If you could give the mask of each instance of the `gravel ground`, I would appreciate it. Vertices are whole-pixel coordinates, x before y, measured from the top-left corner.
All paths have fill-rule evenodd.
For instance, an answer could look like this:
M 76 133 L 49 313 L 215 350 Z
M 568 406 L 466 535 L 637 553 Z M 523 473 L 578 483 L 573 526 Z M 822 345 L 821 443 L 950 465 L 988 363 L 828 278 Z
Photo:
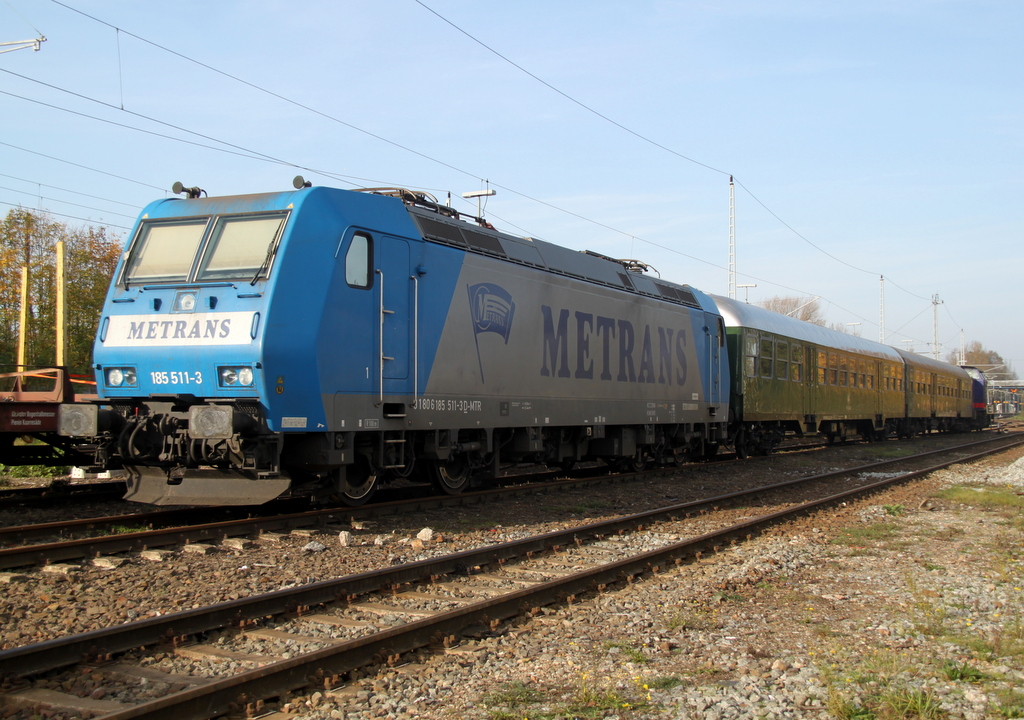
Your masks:
M 287 710 L 302 718 L 488 718 L 708 718 L 980 718 L 1024 717 L 1024 574 L 1020 552 L 1022 532 L 1020 509 L 986 505 L 982 497 L 1019 500 L 1024 490 L 1024 459 L 1007 467 L 996 462 L 950 468 L 931 478 L 847 507 L 835 518 L 811 518 L 693 565 L 601 594 L 569 607 L 553 609 L 498 636 L 474 640 L 446 654 L 420 657 L 409 667 L 382 671 L 342 690 L 294 698 Z M 936 496 L 942 489 L 961 484 L 976 486 L 977 504 Z M 1003 464 L 1022 453 L 1002 455 Z
M 1020 509 L 990 504 L 1024 491 L 1024 462 L 1008 465 L 1024 451 L 1011 451 L 986 462 L 954 468 L 826 515 L 802 520 L 700 562 L 583 599 L 440 653 L 419 653 L 408 666 L 372 673 L 346 688 L 293 698 L 285 709 L 300 718 L 475 718 L 498 720 L 555 718 L 936 717 L 965 718 L 1024 717 L 1024 673 Z M 705 465 L 690 474 L 690 482 L 613 486 L 595 496 L 552 495 L 536 502 L 465 508 L 409 519 L 384 519 L 350 529 L 353 545 L 341 547 L 335 535 L 266 537 L 250 547 L 172 553 L 159 563 L 132 557 L 120 568 L 71 567 L 66 574 L 32 571 L 10 578 L 0 597 L 0 640 L 6 647 L 421 557 L 509 539 L 686 498 L 736 482 L 736 470 Z M 745 472 L 760 484 L 837 465 L 836 451 L 854 465 L 879 445 L 749 463 Z M 170 673 L 215 674 L 228 668 L 155 652 L 145 662 Z M 99 671 L 72 683 L 77 694 L 117 697 L 120 689 Z M 940 489 L 965 482 L 980 486 L 966 497 L 936 497 Z M 426 546 L 413 538 L 424 523 L 441 530 Z M 255 642 L 249 652 L 267 651 Z

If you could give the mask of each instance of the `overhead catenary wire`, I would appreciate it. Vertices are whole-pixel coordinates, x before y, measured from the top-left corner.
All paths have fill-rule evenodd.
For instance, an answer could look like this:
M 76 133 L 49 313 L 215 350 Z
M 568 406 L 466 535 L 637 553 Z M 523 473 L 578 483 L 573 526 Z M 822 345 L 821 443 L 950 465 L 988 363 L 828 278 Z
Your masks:
M 66 164 L 100 174 L 160 191 L 165 191 L 165 189 L 160 187 L 95 168 L 22 147 L 0 140 L 0 145 Z
M 129 203 L 100 196 L 93 195 L 70 189 L 20 177 L 2 173 L 0 173 L 0 177 L 4 177 L 15 180 L 35 185 L 39 187 L 45 187 L 99 200 L 137 209 L 137 204 Z
M 112 211 L 109 211 L 94 207 L 46 196 L 36 195 L 39 199 L 43 199 L 85 209 L 96 211 L 127 218 L 134 220 L 136 216 Z M 25 191 L 4 186 L 0 186 L 0 190 L 6 190 L 12 192 L 29 194 Z
M 100 224 L 104 226 L 125 230 L 130 230 L 131 226 L 125 226 L 112 223 L 101 223 L 93 219 L 80 217 L 46 210 L 45 212 L 50 215 L 95 224 Z M 0 201 L 0 205 L 4 205 L 10 207 L 18 209 L 25 209 L 22 205 L 14 203 L 9 203 L 4 201 Z
M 372 132 L 234 75 L 223 71 L 98 18 L 58 0 L 52 0 L 55 4 L 156 48 L 256 90 L 403 150 L 478 180 L 478 175 Z M 721 174 L 730 174 L 725 171 L 685 155 L 669 147 L 650 139 L 584 104 L 502 55 L 457 26 L 420 1 L 416 0 L 419 5 L 502 59 L 573 103 L 634 136 L 682 159 Z M 879 275 L 851 264 L 827 252 L 796 231 L 740 182 L 742 188 L 760 205 L 787 228 L 805 242 L 832 259 L 857 271 Z M 543 203 L 553 209 L 612 230 L 650 245 L 694 259 L 714 267 L 720 266 L 668 248 L 631 233 L 627 233 L 550 203 Z M 755 279 L 789 290 L 804 292 L 744 273 L 744 277 Z M 274 159 L 290 166 L 335 177 L 333 174 Z M 894 287 L 915 297 L 922 298 L 887 278 Z M 537 200 L 524 193 L 515 193 L 527 199 Z M 509 188 L 495 184 L 508 192 L 515 192 Z M 184 132 L 191 132 L 177 126 L 170 125 Z

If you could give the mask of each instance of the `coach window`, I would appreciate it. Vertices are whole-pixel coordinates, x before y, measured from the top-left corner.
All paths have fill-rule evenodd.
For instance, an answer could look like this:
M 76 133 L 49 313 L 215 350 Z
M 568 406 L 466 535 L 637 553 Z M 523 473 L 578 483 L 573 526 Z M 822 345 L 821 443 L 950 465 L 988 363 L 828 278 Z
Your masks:
M 372 239 L 368 235 L 361 233 L 355 233 L 345 257 L 345 267 L 346 281 L 350 286 L 358 288 L 368 288 L 371 284 Z
M 825 385 L 827 381 L 827 353 L 823 351 L 818 351 L 817 356 L 817 381 L 819 385 Z
M 770 338 L 761 338 L 760 343 L 759 375 L 764 378 L 771 378 L 773 374 L 773 370 L 772 366 L 774 355 L 774 341 Z
M 756 377 L 756 360 L 758 345 L 758 340 L 756 334 L 748 332 L 744 337 L 744 372 L 747 377 Z
M 788 379 L 789 371 L 789 343 L 779 340 L 776 344 L 776 377 L 784 380 Z
M 796 382 L 802 382 L 802 377 L 803 353 L 802 346 L 796 343 L 791 343 L 790 347 L 791 353 L 791 379 Z
M 835 353 L 829 353 L 829 384 L 834 386 L 838 384 L 838 355 Z

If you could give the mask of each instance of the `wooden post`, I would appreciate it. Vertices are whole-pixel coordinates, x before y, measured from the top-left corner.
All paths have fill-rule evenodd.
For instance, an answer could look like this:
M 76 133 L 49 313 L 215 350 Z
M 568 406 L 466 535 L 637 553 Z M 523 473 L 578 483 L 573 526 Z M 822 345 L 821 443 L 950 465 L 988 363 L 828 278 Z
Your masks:
M 65 363 L 66 326 L 65 273 L 65 243 L 62 239 L 56 243 L 56 290 L 55 301 L 56 341 L 55 345 L 56 359 L 56 366 L 63 367 Z
M 25 362 L 26 358 L 26 351 L 29 308 L 29 269 L 27 265 L 22 267 L 21 290 L 21 300 L 19 332 L 17 360 L 18 370 L 22 371 L 26 370 Z

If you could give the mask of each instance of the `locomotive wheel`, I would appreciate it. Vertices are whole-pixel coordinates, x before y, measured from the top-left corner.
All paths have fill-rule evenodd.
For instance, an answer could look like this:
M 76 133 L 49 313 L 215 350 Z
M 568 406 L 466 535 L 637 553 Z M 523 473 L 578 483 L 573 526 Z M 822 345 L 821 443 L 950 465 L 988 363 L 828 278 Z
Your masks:
M 648 465 L 649 457 L 644 450 L 638 449 L 636 455 L 626 458 L 621 459 L 619 462 L 620 469 L 625 472 L 642 472 Z
M 344 480 L 345 488 L 341 493 L 341 500 L 346 506 L 357 507 L 366 504 L 373 495 L 377 485 L 378 475 L 371 470 L 369 463 L 362 456 L 357 456 L 357 461 L 349 468 Z
M 470 484 L 470 465 L 466 454 L 458 454 L 446 461 L 436 461 L 431 465 L 432 483 L 443 494 L 454 495 L 462 493 Z
M 341 495 L 342 501 L 345 505 L 352 507 L 356 507 L 364 505 L 372 496 L 376 488 L 377 480 L 377 475 L 369 475 L 361 485 L 354 486 L 350 485 Z

